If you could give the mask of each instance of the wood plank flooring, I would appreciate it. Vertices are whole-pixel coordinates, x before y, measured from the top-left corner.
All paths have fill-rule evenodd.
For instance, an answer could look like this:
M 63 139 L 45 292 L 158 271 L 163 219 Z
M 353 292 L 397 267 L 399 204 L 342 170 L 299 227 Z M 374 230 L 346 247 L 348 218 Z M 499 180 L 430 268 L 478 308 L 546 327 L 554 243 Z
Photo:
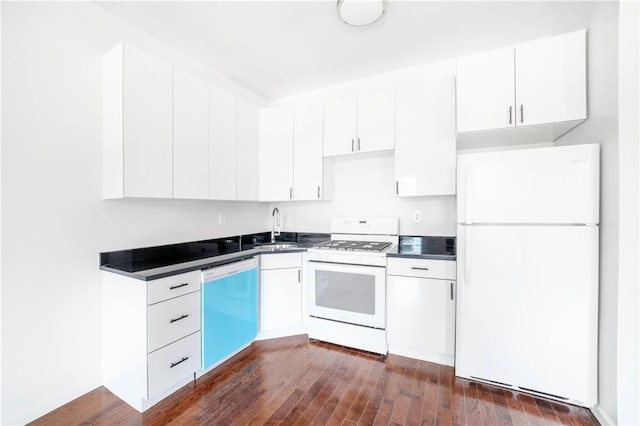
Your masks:
M 454 377 L 454 368 L 392 355 L 385 360 L 364 352 L 320 342 L 310 342 L 305 335 L 257 342 L 218 368 L 183 388 L 142 414 L 127 405 L 102 386 L 34 421 L 32 425 L 167 425 L 254 425 L 271 424 L 298 425 L 567 425 L 598 425 L 597 419 L 588 410 Z

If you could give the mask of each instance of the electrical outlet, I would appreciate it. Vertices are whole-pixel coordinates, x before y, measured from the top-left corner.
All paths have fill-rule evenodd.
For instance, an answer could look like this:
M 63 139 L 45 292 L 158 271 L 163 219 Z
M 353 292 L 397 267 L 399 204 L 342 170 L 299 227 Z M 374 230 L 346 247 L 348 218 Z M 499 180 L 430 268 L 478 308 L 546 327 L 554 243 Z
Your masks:
M 413 222 L 417 223 L 421 222 L 421 211 L 413 211 Z

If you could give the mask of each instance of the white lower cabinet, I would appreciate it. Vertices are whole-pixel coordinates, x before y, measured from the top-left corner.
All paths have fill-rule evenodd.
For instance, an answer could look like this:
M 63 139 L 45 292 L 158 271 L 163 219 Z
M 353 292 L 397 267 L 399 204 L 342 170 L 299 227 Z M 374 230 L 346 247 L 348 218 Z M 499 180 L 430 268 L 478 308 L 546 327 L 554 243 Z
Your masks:
M 195 378 L 194 374 L 201 369 L 201 340 L 200 336 L 201 294 L 200 289 L 201 271 L 195 271 L 150 281 L 144 281 L 103 271 L 103 356 L 102 369 L 105 386 L 116 395 L 141 413 Z
M 455 262 L 451 261 L 405 258 L 388 258 L 387 277 L 387 335 L 390 353 L 452 366 L 454 362 L 455 320 L 455 296 L 456 292 L 455 269 Z
M 185 377 L 193 379 L 193 373 L 199 370 L 201 365 L 200 334 L 199 331 L 188 336 L 160 349 L 153 352 L 148 355 L 148 387 L 149 395 L 157 395 L 168 389 L 173 385 L 182 381 Z
M 262 254 L 261 259 L 260 282 L 260 315 L 258 339 L 272 338 L 298 334 L 302 333 L 302 280 L 301 267 L 302 257 L 301 253 L 282 253 L 280 254 Z

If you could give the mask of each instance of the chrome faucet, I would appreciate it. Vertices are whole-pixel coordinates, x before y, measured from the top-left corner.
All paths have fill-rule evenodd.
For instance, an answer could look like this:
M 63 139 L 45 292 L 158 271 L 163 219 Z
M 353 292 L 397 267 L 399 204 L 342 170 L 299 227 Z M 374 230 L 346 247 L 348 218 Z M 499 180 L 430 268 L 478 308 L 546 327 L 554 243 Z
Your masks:
M 272 212 L 270 223 L 271 225 L 271 243 L 275 243 L 275 236 L 280 236 L 280 213 L 277 207 L 275 207 Z M 275 225 L 274 222 L 274 217 L 275 219 Z

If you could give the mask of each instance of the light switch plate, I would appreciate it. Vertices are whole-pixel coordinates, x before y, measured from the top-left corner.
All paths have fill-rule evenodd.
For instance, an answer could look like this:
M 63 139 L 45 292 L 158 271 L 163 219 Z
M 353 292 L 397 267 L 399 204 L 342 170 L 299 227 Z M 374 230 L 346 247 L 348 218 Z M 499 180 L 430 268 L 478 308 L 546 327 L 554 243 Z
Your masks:
M 413 211 L 413 222 L 417 223 L 421 222 L 421 211 Z

